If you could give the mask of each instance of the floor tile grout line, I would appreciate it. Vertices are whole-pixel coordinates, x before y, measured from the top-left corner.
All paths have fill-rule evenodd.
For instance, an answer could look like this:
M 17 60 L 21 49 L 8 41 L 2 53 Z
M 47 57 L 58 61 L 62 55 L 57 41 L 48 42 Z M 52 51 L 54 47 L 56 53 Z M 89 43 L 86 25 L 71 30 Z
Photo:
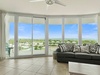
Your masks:
M 50 74 L 51 75 L 57 63 L 56 63 L 53 68 Z
M 43 65 L 42 65 L 38 71 L 36 73 L 40 70 Z M 27 71 L 26 68 L 23 72 Z M 21 75 L 23 73 L 19 74 Z M 38 61 L 37 59 L 36 61 Z M 30 70 L 29 72 L 31 72 Z
M 44 63 L 36 73 L 38 73 L 38 71 L 42 68 L 45 63 Z
M 21 75 L 23 72 L 27 71 L 28 68 L 30 68 L 31 66 L 34 65 L 34 63 L 36 63 L 38 61 L 39 63 L 38 64 L 40 63 L 41 65 L 40 65 L 40 67 L 36 70 L 35 75 L 39 73 L 39 74 L 47 75 L 45 73 L 41 73 L 41 72 L 39 73 L 39 70 L 43 68 L 43 66 L 45 66 L 46 64 L 46 62 L 48 67 L 50 67 L 50 72 L 49 75 L 51 75 L 54 69 L 57 64 L 57 61 L 56 60 L 51 60 L 51 58 L 50 58 L 50 61 L 48 59 L 41 59 L 41 60 L 40 59 L 36 59 L 32 64 L 31 60 L 34 60 L 32 59 L 30 60 L 28 63 L 30 63 L 29 66 L 24 69 L 16 68 L 16 66 L 15 67 L 13 67 L 14 65 L 12 65 L 12 67 L 11 66 L 4 66 L 4 67 L 11 68 L 12 69 L 7 72 L 7 73 L 4 74 L 4 75 L 7 74 L 9 72 L 14 69 L 23 70 L 23 71 L 21 71 L 20 73 L 18 73 L 18 75 Z M 28 64 L 26 62 L 21 64 Z M 52 62 L 53 64 L 50 64 L 51 63 L 51 61 L 54 61 Z M 42 60 L 42 64 L 41 64 L 41 60 Z M 5 63 L 8 63 L 5 61 Z M 48 64 L 48 62 L 50 62 L 50 63 Z M 44 62 L 43 60 L 45 60 Z M 50 66 L 48 66 L 50 64 Z M 26 67 L 27 65 L 25 65 Z M 29 72 L 31 72 L 30 70 Z M 24 60 L 27 61 L 27 60 Z M 47 62 L 47 61 L 49 61 Z M 59 65 L 59 64 L 58 65 Z M 51 67 L 52 66 L 52 67 Z M 34 72 L 34 71 L 33 72 Z

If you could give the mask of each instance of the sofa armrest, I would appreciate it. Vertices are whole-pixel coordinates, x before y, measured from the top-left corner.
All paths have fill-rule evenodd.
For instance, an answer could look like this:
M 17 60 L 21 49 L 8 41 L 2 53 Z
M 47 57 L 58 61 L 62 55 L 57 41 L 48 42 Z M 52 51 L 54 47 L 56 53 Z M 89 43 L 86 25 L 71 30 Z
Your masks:
M 56 52 L 61 52 L 61 50 L 62 49 L 58 48 L 57 47 Z
M 100 54 L 100 45 L 98 45 L 97 52 L 97 54 Z

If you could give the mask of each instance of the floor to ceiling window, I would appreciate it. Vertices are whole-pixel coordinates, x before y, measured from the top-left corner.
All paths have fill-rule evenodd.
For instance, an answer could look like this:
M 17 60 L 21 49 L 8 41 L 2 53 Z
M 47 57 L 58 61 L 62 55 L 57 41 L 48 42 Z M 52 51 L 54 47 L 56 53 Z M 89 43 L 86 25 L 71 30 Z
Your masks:
M 95 16 L 91 17 L 81 16 L 81 18 L 79 17 L 68 17 L 64 18 L 58 17 L 60 18 L 54 17 L 49 17 L 48 20 L 46 20 L 43 18 L 26 17 L 24 16 L 7 16 L 6 21 L 6 51 L 7 57 L 14 57 L 14 55 L 14 53 L 16 57 L 18 56 L 33 55 L 38 55 L 42 54 L 43 55 L 45 54 L 52 55 L 53 53 L 57 48 L 59 43 L 65 42 L 66 43 L 70 43 L 79 44 L 80 42 L 87 44 L 93 43 L 93 44 L 97 42 L 98 40 L 98 30 Z M 79 33 L 80 29 L 82 26 L 82 32 Z M 48 27 L 46 30 L 46 24 L 47 26 Z M 14 48 L 17 48 L 19 49 L 17 51 L 17 49 Z M 47 24 L 44 23 L 48 23 L 48 26 Z M 15 49 L 15 54 L 14 51 L 14 49 Z M 18 24 L 18 28 L 17 26 Z M 80 37 L 79 35 L 80 33 Z M 18 51 L 18 55 L 17 53 Z
M 57 44 L 62 42 L 62 18 L 51 18 L 50 17 L 49 22 L 48 28 L 49 26 L 48 30 L 49 28 L 48 32 L 49 31 L 48 35 L 49 33 L 49 55 L 52 55 L 53 51 L 55 51 L 58 46 L 59 45 Z
M 93 43 L 91 44 L 97 43 L 98 37 L 98 31 L 97 24 L 95 20 L 96 20 L 95 17 L 83 17 L 82 20 L 82 43 L 84 44 L 88 44 Z
M 33 55 L 36 54 L 45 54 L 45 19 L 43 18 L 33 18 Z
M 65 35 L 64 42 L 67 43 L 73 43 L 78 44 L 78 18 L 65 18 L 64 28 L 65 32 L 64 30 Z
M 18 26 L 18 55 L 31 55 L 32 53 L 32 18 L 30 17 L 19 17 Z

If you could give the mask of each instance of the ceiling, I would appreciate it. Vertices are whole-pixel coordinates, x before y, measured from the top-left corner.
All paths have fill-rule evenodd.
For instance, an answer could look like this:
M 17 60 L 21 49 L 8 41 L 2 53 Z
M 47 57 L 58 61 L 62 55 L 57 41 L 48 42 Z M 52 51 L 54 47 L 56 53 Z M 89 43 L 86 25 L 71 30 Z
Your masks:
M 30 0 L 0 0 L 0 10 L 3 10 L 11 12 L 17 12 L 24 13 L 35 14 L 50 15 L 79 15 L 88 14 L 99 13 L 100 11 L 100 0 L 60 0 L 67 5 L 66 6 L 66 7 L 55 4 L 52 5 L 48 7 L 48 11 L 47 8 L 47 6 L 45 2 L 38 2 L 32 3 L 28 1 Z

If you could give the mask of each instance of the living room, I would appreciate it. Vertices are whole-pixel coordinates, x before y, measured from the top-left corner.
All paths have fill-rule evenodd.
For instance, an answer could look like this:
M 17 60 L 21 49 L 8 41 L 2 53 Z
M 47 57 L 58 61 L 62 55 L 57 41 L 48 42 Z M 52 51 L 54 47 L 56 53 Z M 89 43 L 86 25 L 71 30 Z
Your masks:
M 10 1 L 6 0 L 2 0 L 4 1 L 0 1 L 0 49 L 0 71 L 1 75 L 100 75 L 99 69 L 100 57 L 99 55 L 100 53 L 99 49 L 100 45 L 100 15 L 100 9 L 99 4 L 100 6 L 100 1 L 98 0 L 92 0 L 94 1 L 88 0 L 81 1 L 79 0 L 74 1 L 72 0 L 16 0 L 18 1 L 12 0 Z M 91 68 L 95 68 L 92 71 Z

